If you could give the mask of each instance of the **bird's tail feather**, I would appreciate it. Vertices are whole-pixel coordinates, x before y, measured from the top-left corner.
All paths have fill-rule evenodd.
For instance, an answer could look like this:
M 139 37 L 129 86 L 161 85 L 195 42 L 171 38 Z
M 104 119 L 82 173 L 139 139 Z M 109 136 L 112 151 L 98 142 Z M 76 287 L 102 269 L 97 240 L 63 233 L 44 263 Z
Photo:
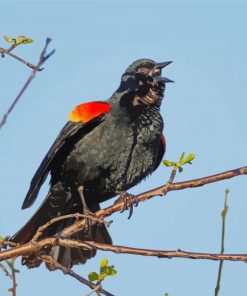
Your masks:
M 69 190 L 65 189 L 61 182 L 59 182 L 54 185 L 50 189 L 47 196 L 44 201 L 35 213 L 25 225 L 15 234 L 10 239 L 11 241 L 22 244 L 26 243 L 32 239 L 40 226 L 45 224 L 53 218 L 59 216 L 82 211 L 82 205 L 73 208 L 74 204 L 71 200 L 71 194 Z M 58 246 L 50 249 L 49 252 L 53 257 L 57 261 L 64 266 L 69 268 L 77 264 L 83 264 L 88 259 L 96 255 L 96 250 L 86 250 L 67 248 Z M 92 240 L 103 243 L 112 244 L 111 238 L 105 226 L 106 225 L 98 225 L 93 225 L 89 236 L 82 231 L 75 234 L 70 238 L 82 241 L 88 240 Z M 70 225 L 74 222 L 74 219 L 67 219 L 53 224 L 42 234 L 41 238 L 50 236 L 59 235 L 64 228 Z M 42 262 L 35 257 L 37 256 L 28 256 L 22 258 L 22 263 L 29 268 L 38 267 Z M 100 208 L 98 204 L 91 209 L 94 212 Z

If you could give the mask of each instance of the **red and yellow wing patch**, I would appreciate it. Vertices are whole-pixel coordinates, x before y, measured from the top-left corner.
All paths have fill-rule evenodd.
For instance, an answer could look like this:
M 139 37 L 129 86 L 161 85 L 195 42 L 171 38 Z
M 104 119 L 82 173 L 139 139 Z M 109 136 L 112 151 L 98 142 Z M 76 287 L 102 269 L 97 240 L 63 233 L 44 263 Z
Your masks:
M 166 149 L 166 140 L 164 134 L 162 134 L 161 137 L 161 141 L 164 147 L 164 152 Z
M 111 107 L 112 106 L 108 103 L 102 102 L 90 102 L 82 104 L 81 104 L 75 107 L 73 111 L 69 114 L 69 120 L 73 122 L 81 122 L 84 124 L 101 115 L 108 113 Z

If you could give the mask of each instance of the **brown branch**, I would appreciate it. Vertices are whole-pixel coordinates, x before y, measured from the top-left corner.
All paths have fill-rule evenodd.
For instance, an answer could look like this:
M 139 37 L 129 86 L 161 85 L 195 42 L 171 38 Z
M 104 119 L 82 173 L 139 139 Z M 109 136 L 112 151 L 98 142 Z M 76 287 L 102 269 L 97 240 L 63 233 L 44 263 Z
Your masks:
M 139 248 L 135 248 L 122 246 L 111 245 L 99 243 L 92 241 L 79 241 L 63 238 L 54 237 L 50 238 L 46 238 L 34 243 L 29 242 L 11 249 L 0 252 L 0 261 L 20 256 L 27 256 L 31 254 L 38 254 L 39 251 L 44 249 L 48 247 L 57 246 L 61 246 L 71 248 L 76 248 L 86 250 L 94 248 L 104 251 L 110 251 L 118 254 L 122 253 L 135 255 L 150 256 L 161 258 L 169 258 L 167 259 L 176 258 L 198 259 L 211 260 L 217 260 L 240 261 L 247 261 L 247 254 L 216 254 L 206 253 L 190 252 L 179 250 L 181 249 L 168 251 L 160 250 L 152 250 Z
M 86 285 L 92 289 L 96 291 L 97 290 L 101 293 L 107 296 L 114 296 L 114 295 L 101 288 L 101 286 L 93 284 L 93 283 L 82 277 L 70 269 L 65 267 L 58 262 L 50 256 L 48 255 L 42 255 L 38 257 L 40 258 L 48 264 L 53 266 L 62 271 L 65 275 L 69 275 L 71 276 L 80 282 Z
M 208 184 L 228 179 L 238 176 L 247 174 L 247 166 L 245 166 L 240 168 L 223 172 L 218 174 L 213 175 L 201 178 L 183 182 L 171 183 L 167 183 L 157 188 L 142 193 L 135 196 L 135 199 L 138 203 L 143 202 L 156 196 L 162 196 L 166 195 L 169 191 L 182 190 L 188 188 L 194 188 L 202 186 Z M 111 206 L 100 210 L 95 213 L 97 217 L 101 218 L 101 219 L 111 215 L 116 212 L 121 211 L 124 205 L 124 201 L 120 200 Z M 81 221 L 77 221 L 72 225 L 64 229 L 62 234 L 64 237 L 68 237 L 77 232 L 82 230 L 85 225 L 85 221 L 83 220 Z M 126 206 L 130 207 L 132 201 L 128 201 Z
M 93 216 L 81 214 L 80 213 L 76 213 L 74 214 L 69 214 L 57 217 L 52 219 L 45 224 L 39 227 L 36 233 L 32 239 L 31 242 L 35 242 L 40 238 L 44 231 L 48 228 L 53 224 L 59 221 L 71 218 L 76 218 L 77 220 L 80 218 L 85 218 L 89 219 L 95 223 L 104 224 L 107 226 L 110 223 L 105 221 L 104 220 Z
M 0 53 L 2 57 L 3 58 L 4 58 L 4 54 L 7 53 L 8 53 L 14 49 L 14 47 L 15 49 L 17 45 L 16 44 L 12 44 L 8 49 L 3 49 L 5 48 L 0 47 Z
M 221 254 L 225 253 L 224 252 L 225 230 L 226 217 L 228 210 L 227 199 L 229 191 L 227 188 L 225 191 L 225 196 L 224 207 L 221 213 L 222 223 L 221 240 Z M 219 295 L 221 279 L 222 274 L 223 264 L 224 261 L 220 261 L 219 266 L 217 279 L 215 291 L 215 296 L 217 296 Z
M 89 296 L 93 294 L 93 293 L 97 293 L 95 294 L 100 295 L 100 290 L 101 284 L 97 284 L 99 285 L 95 285 L 97 286 L 90 292 L 85 295 L 85 296 Z
M 0 122 L 0 130 L 4 124 L 5 124 L 8 117 L 12 111 L 22 95 L 27 88 L 28 86 L 35 77 L 36 73 L 36 72 L 40 70 L 40 66 L 56 51 L 54 50 L 53 50 L 48 54 L 46 56 L 46 51 L 47 47 L 51 40 L 52 39 L 48 38 L 47 37 L 45 46 L 41 53 L 39 61 L 37 65 L 37 66 L 34 67 L 28 79 L 15 99 L 7 111 L 4 115 Z M 8 53 L 6 54 L 13 55 L 13 54 L 9 52 L 5 52 Z
M 66 247 L 75 248 L 89 249 L 90 247 L 86 244 L 83 242 L 78 242 L 74 240 L 64 239 L 56 237 L 52 237 L 50 238 L 46 238 L 41 240 L 37 242 L 29 242 L 25 244 L 19 245 L 11 249 L 2 251 L 0 253 L 0 261 L 13 258 L 14 257 L 23 256 L 27 256 L 31 254 L 38 253 L 40 250 L 50 246 L 62 246 Z
M 11 258 L 11 260 L 8 260 L 6 261 L 11 271 L 12 286 L 13 287 L 7 290 L 12 293 L 12 296 L 16 296 L 16 290 L 17 286 L 16 277 L 16 273 L 20 271 L 16 269 L 15 269 L 14 265 L 16 258 Z
M 89 246 L 94 247 L 100 250 L 105 251 L 109 251 L 113 252 L 117 254 L 126 254 L 146 256 L 171 259 L 172 258 L 180 258 L 193 259 L 214 260 L 218 260 L 239 261 L 246 261 L 247 257 L 247 254 L 218 254 L 204 253 L 190 252 L 184 251 L 180 249 L 168 251 L 160 250 L 154 250 L 138 248 L 127 247 L 123 246 L 111 245 L 110 245 L 90 241 L 86 242 Z
M 77 241 L 65 238 L 83 229 L 85 225 L 85 219 L 79 221 L 75 221 L 73 225 L 64 229 L 60 237 L 56 237 L 46 238 L 36 242 L 43 230 L 55 221 L 54 220 L 47 223 L 38 230 L 34 238 L 34 240 L 25 244 L 16 246 L 11 249 L 0 252 L 0 261 L 21 256 L 26 256 L 33 254 L 40 256 L 39 251 L 43 250 L 47 247 L 60 246 L 72 248 L 89 249 L 95 249 L 114 252 L 118 254 L 121 253 L 146 256 L 152 256 L 160 258 L 180 258 L 195 259 L 218 260 L 243 261 L 247 261 L 247 254 L 216 254 L 202 253 L 188 252 L 180 250 L 171 251 L 155 250 L 151 250 L 110 245 L 98 243 L 91 241 Z M 162 196 L 166 194 L 170 191 L 197 187 L 242 175 L 247 174 L 247 166 L 202 178 L 184 182 L 172 183 L 167 183 L 162 186 L 135 196 L 135 201 L 142 202 L 147 200 L 155 196 Z M 98 223 L 98 220 L 110 215 L 118 211 L 121 211 L 124 205 L 124 201 L 121 200 L 109 207 L 98 211 L 95 214 L 97 218 L 93 223 Z M 131 202 L 128 199 L 127 206 L 131 207 Z M 65 219 L 65 216 L 54 219 Z M 8 245 L 8 242 L 3 242 L 3 245 Z
M 10 53 L 10 49 L 6 50 L 4 48 L 0 48 L 0 53 L 3 54 L 1 55 L 6 54 L 12 57 L 22 63 L 34 70 L 38 71 L 42 71 L 42 68 L 36 68 L 38 67 L 29 62 L 12 53 L 11 51 Z
M 67 247 L 86 248 L 90 247 L 84 242 L 78 242 L 71 240 L 65 238 L 70 236 L 75 233 L 82 230 L 85 225 L 85 220 L 75 221 L 73 225 L 64 229 L 61 235 L 65 239 L 57 238 L 47 238 L 37 242 L 38 243 L 29 243 L 15 247 L 11 249 L 0 252 L 0 260 L 4 260 L 15 257 L 29 255 L 37 252 L 44 247 L 49 246 L 61 245 Z M 135 200 L 142 202 L 151 198 L 155 196 L 160 196 L 164 195 L 170 191 L 177 190 L 181 190 L 187 188 L 192 188 L 197 187 L 214 182 L 231 178 L 235 177 L 239 175 L 247 174 L 247 167 L 243 167 L 237 169 L 228 171 L 218 174 L 202 178 L 184 182 L 172 183 L 168 183 L 162 186 L 152 190 L 143 193 L 136 196 Z M 125 201 L 120 201 L 107 208 L 99 210 L 95 213 L 97 217 L 101 219 L 114 213 L 118 211 L 121 211 Z M 236 260 L 243 261 L 247 259 L 246 255 L 207 255 L 203 254 L 199 259 L 226 260 Z M 180 255 L 184 254 L 190 258 L 194 258 L 194 253 L 187 252 L 178 254 L 177 250 L 175 257 L 184 257 Z M 168 250 L 167 257 L 171 256 Z M 128 206 L 130 206 L 130 202 L 128 200 Z M 7 241 L 5 244 L 7 245 Z M 174 251 L 172 251 L 174 255 Z
M 169 180 L 168 179 L 167 184 L 172 183 L 173 183 L 174 179 L 176 175 L 177 169 L 175 166 L 171 172 L 171 174 Z
M 5 53 L 6 54 L 12 57 L 20 62 L 24 64 L 32 69 L 36 69 L 37 71 L 41 71 L 44 69 L 40 68 L 36 68 L 38 67 L 34 65 L 27 61 L 12 53 L 11 52 L 12 50 L 18 46 L 18 44 L 13 44 L 7 49 L 3 49 L 5 48 L 0 47 L 0 53 L 3 58 L 4 58 Z
M 5 274 L 7 276 L 12 280 L 12 276 L 4 265 L 0 263 L 0 268 Z
M 0 251 L 2 247 L 3 248 L 6 248 L 7 246 L 14 247 L 18 244 L 16 243 L 11 241 L 5 240 L 3 241 L 1 241 L 0 244 Z M 6 239 L 8 239 L 7 237 Z

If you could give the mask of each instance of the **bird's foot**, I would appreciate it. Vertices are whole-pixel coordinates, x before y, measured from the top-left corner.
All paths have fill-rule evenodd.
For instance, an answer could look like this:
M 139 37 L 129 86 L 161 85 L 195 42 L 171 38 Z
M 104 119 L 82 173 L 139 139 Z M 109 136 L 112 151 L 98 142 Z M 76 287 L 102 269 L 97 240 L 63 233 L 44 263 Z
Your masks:
M 129 209 L 129 214 L 128 219 L 130 219 L 133 213 L 133 206 L 137 207 L 138 206 L 138 202 L 135 196 L 127 192 L 121 192 L 121 193 L 119 197 L 114 203 L 114 204 L 120 202 L 124 202 L 122 209 L 120 212 L 121 213 L 125 212 L 124 211 Z
M 96 216 L 95 214 L 91 212 L 86 203 L 85 198 L 83 192 L 83 186 L 79 186 L 78 188 L 78 192 L 80 196 L 83 208 L 83 214 L 85 217 L 85 227 L 84 232 L 85 236 L 89 238 L 91 236 L 92 232 L 93 231 L 91 231 L 94 224 L 92 221 L 93 220 L 92 218 L 96 219 L 95 218 Z
M 92 233 L 92 228 L 95 223 L 92 221 L 95 220 L 97 218 L 95 214 L 92 212 L 91 212 L 89 208 L 83 208 L 83 214 L 85 217 L 85 226 L 84 231 L 85 237 L 86 237 L 90 238 Z

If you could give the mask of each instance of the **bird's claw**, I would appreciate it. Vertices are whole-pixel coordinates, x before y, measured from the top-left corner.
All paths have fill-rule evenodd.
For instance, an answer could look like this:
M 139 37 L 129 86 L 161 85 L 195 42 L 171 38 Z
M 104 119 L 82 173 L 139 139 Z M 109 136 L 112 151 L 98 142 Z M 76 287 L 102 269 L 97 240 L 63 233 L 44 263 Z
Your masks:
M 84 233 L 86 237 L 90 237 L 91 235 L 91 229 L 94 223 L 92 223 L 92 219 L 90 218 L 95 218 L 96 216 L 95 214 L 91 212 L 88 208 L 87 208 L 83 210 L 83 213 L 85 217 L 85 224 Z
M 135 196 L 127 192 L 122 192 L 119 197 L 115 202 L 115 203 L 123 201 L 124 203 L 121 211 L 119 212 L 121 213 L 125 212 L 124 211 L 129 209 L 129 214 L 128 219 L 130 219 L 133 213 L 133 206 L 137 207 L 138 206 L 138 202 Z

